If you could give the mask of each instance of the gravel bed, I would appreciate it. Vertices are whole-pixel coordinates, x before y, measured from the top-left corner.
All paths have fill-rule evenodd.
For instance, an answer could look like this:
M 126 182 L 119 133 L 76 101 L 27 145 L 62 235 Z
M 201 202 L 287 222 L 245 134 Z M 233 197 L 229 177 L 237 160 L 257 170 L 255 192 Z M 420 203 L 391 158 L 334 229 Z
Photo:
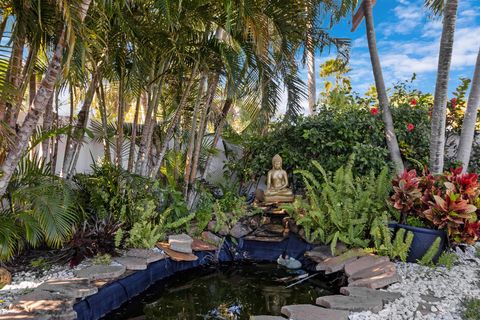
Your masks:
M 413 319 L 444 320 L 457 319 L 461 320 L 462 300 L 471 297 L 480 297 L 480 258 L 476 256 L 476 250 L 474 246 L 469 246 L 463 250 L 456 248 L 458 259 L 454 266 L 449 270 L 444 267 L 431 268 L 412 263 L 397 263 L 397 271 L 402 278 L 402 282 L 391 285 L 386 291 L 402 293 L 403 297 L 387 305 L 377 314 L 369 312 L 351 313 L 349 320 Z M 478 242 L 476 247 L 480 248 L 480 244 Z

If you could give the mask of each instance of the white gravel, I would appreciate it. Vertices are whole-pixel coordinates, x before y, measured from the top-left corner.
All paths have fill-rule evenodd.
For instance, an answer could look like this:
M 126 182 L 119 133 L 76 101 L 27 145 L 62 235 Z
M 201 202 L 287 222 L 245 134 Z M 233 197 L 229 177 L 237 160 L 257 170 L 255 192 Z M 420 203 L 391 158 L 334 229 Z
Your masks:
M 475 247 L 471 246 L 466 248 L 465 253 L 457 247 L 456 252 L 458 259 L 454 266 L 449 270 L 444 267 L 431 268 L 411 263 L 397 263 L 397 271 L 402 278 L 402 282 L 389 286 L 387 291 L 402 293 L 403 297 L 387 305 L 377 314 L 370 312 L 352 313 L 349 320 L 417 319 L 442 320 L 461 319 L 462 308 L 461 303 L 463 299 L 471 297 L 480 298 L 480 258 L 476 257 Z

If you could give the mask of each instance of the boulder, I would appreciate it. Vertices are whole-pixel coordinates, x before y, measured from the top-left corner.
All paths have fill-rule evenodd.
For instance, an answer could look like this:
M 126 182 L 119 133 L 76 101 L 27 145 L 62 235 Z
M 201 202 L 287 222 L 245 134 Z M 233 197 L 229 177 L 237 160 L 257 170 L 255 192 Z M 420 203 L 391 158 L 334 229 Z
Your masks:
M 222 243 L 222 238 L 219 237 L 213 233 L 209 231 L 205 231 L 201 233 L 201 235 L 202 239 L 206 240 L 206 241 L 215 245 L 218 245 Z
M 221 228 L 217 231 L 217 222 L 215 221 L 210 221 L 207 226 L 207 230 L 218 234 L 221 236 L 227 236 L 229 233 L 228 228 L 225 226 Z
M 240 222 L 237 222 L 230 231 L 230 235 L 238 239 L 239 238 L 241 238 L 247 235 L 252 232 L 252 230 L 249 226 L 244 224 Z
M 192 252 L 192 247 L 191 247 L 193 240 L 189 235 L 185 234 L 180 234 L 178 235 L 173 235 L 169 236 L 168 241 L 171 250 L 183 253 L 191 254 Z
M 4 287 L 3 286 L 11 284 L 12 278 L 11 274 L 8 270 L 4 268 L 0 268 L 0 288 Z

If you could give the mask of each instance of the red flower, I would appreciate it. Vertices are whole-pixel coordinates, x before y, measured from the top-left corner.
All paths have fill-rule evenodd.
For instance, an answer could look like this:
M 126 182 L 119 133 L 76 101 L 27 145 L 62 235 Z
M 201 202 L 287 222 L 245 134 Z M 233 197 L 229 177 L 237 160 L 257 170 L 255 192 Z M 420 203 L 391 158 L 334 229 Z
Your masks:
M 415 127 L 414 124 L 410 123 L 408 123 L 407 126 L 407 131 L 411 132 L 412 131 L 413 131 Z
M 410 105 L 412 106 L 416 106 L 417 104 L 417 100 L 413 98 L 410 100 Z
M 451 102 L 451 106 L 453 109 L 456 108 L 457 104 L 457 98 L 452 98 L 450 102 Z
M 371 109 L 370 110 L 371 115 L 375 116 L 376 115 L 379 113 L 379 109 L 376 107 L 375 107 Z

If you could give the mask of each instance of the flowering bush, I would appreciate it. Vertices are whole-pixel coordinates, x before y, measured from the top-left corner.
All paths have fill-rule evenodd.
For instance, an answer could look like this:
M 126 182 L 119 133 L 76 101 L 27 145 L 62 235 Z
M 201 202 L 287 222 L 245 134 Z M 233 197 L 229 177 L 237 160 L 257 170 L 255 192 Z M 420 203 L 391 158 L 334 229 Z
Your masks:
M 391 204 L 402 213 L 402 222 L 405 222 L 407 215 L 412 215 L 421 219 L 429 226 L 440 229 L 446 229 L 450 239 L 455 243 L 466 243 L 471 244 L 480 238 L 479 208 L 480 200 L 480 185 L 477 174 L 473 173 L 461 174 L 462 168 L 457 168 L 440 175 L 433 175 L 424 172 L 422 176 L 418 176 L 415 170 L 408 171 L 393 180 L 394 193 L 391 197 Z

